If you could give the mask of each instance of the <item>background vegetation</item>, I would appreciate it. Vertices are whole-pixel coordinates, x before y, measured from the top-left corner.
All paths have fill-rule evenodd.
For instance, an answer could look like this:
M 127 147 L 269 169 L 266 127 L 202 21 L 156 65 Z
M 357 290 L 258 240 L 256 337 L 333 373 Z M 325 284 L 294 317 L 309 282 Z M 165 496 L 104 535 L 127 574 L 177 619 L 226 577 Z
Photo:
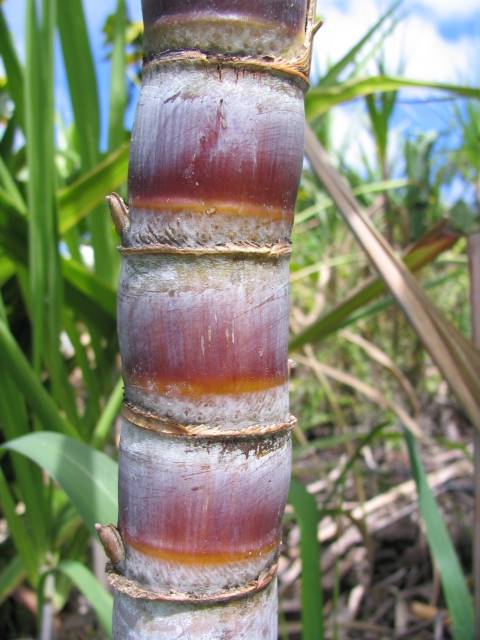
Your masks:
M 474 425 L 480 427 L 478 355 L 471 344 L 467 236 L 476 233 L 479 197 L 480 90 L 469 86 L 430 85 L 387 75 L 381 52 L 398 19 L 397 2 L 348 53 L 316 78 L 305 102 L 310 134 L 296 217 L 292 266 L 292 408 L 300 423 L 295 433 L 294 476 L 285 522 L 285 542 L 280 568 L 281 638 L 474 638 L 471 561 L 473 491 L 471 443 Z M 20 56 L 0 7 L 0 52 L 6 76 L 0 79 L 0 505 L 0 637 L 99 638 L 110 634 L 111 597 L 102 583 L 102 558 L 93 540 L 95 522 L 116 522 L 116 428 L 122 393 L 115 325 L 115 293 L 119 264 L 115 235 L 102 199 L 114 189 L 125 195 L 129 133 L 123 129 L 131 82 L 138 82 L 141 26 L 128 21 L 123 0 L 105 24 L 106 51 L 111 61 L 108 134 L 102 137 L 97 82 L 81 0 L 26 0 L 26 49 Z M 445 148 L 441 132 L 392 141 L 391 125 L 400 89 L 408 86 L 439 89 L 452 100 L 446 112 L 450 127 L 458 129 L 459 148 Z M 363 100 L 376 153 L 353 166 L 330 146 L 332 108 L 352 100 Z M 67 77 L 74 122 L 65 125 L 56 111 L 54 75 L 56 33 Z M 473 198 L 451 202 L 449 185 L 460 178 Z M 365 68 L 375 60 L 379 74 L 366 76 Z M 417 273 L 423 290 L 408 270 Z M 329 161 L 317 141 L 330 153 Z

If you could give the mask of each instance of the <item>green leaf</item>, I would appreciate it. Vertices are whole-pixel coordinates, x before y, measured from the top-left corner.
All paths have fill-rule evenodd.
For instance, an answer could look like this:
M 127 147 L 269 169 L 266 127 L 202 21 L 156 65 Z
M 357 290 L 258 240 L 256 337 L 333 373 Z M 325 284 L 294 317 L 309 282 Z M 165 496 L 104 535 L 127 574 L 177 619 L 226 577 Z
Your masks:
M 450 210 L 450 216 L 453 226 L 464 234 L 469 235 L 480 232 L 480 214 L 477 207 L 475 208 L 460 200 L 453 205 Z
M 87 269 L 75 261 L 61 258 L 62 275 L 65 279 L 65 301 L 75 311 L 76 315 L 85 319 L 93 326 L 100 326 L 104 334 L 111 332 L 112 322 L 115 318 L 116 312 L 115 293 L 112 287 L 99 281 L 97 277 Z M 14 261 L 17 266 L 25 267 L 27 263 L 25 244 L 26 227 L 24 219 L 18 213 L 6 220 L 0 207 L 0 237 L 3 243 L 4 250 L 10 259 Z
M 97 161 L 99 154 L 99 136 L 100 128 L 97 84 L 90 45 L 81 0 L 71 0 L 67 3 L 62 3 L 62 8 L 58 16 L 58 21 L 63 53 L 74 113 L 78 147 L 80 152 L 83 171 L 91 170 Z M 113 283 L 115 259 L 115 249 L 109 220 L 103 210 L 93 211 L 93 215 L 89 220 L 95 259 L 95 272 L 105 283 Z
M 300 333 L 293 337 L 289 344 L 289 351 L 297 350 L 310 343 L 315 344 L 344 326 L 356 311 L 363 308 L 386 291 L 386 285 L 379 277 L 369 279 L 331 310 L 321 316 Z M 440 254 L 449 249 L 456 243 L 459 237 L 458 233 L 452 230 L 446 221 L 441 221 L 408 249 L 403 258 L 404 264 L 414 273 L 437 258 Z
M 78 562 L 74 561 L 65 560 L 56 567 L 56 571 L 60 572 L 69 578 L 76 587 L 85 597 L 93 607 L 97 615 L 99 622 L 110 638 L 112 633 L 113 598 L 100 583 L 94 575 L 84 566 Z
M 29 256 L 30 293 L 32 313 L 32 342 L 34 370 L 39 371 L 46 355 L 55 390 L 62 394 L 64 377 L 58 350 L 61 311 L 61 283 L 59 267 L 55 190 L 54 147 L 54 54 L 53 50 L 56 4 L 55 0 L 43 0 L 41 16 L 38 15 L 36 0 L 27 0 L 26 11 L 26 43 L 25 104 L 27 165 L 29 178 L 28 185 L 29 232 L 28 236 Z
M 113 47 L 111 61 L 110 90 L 109 122 L 108 141 L 108 147 L 111 151 L 124 141 L 124 116 L 127 104 L 127 95 L 126 88 L 125 37 L 126 25 L 125 4 L 125 0 L 117 0 L 117 6 L 114 18 L 114 24 Z
M 290 486 L 289 501 L 296 513 L 300 530 L 300 552 L 302 564 L 301 591 L 302 615 L 302 640 L 321 640 L 324 636 L 323 601 L 321 586 L 320 563 L 320 549 L 317 537 L 317 531 L 319 515 L 314 497 L 310 495 L 301 483 L 293 479 Z
M 410 181 L 406 179 L 393 179 L 391 180 L 385 180 L 374 182 L 369 182 L 360 185 L 352 190 L 355 196 L 360 196 L 386 192 L 387 191 L 400 189 L 406 187 L 410 184 Z M 321 202 L 317 203 L 306 209 L 301 211 L 295 215 L 295 225 L 301 224 L 321 212 L 334 205 L 330 198 L 324 198 Z
M 66 272 L 65 301 L 72 311 L 77 319 L 82 319 L 87 325 L 91 331 L 98 330 L 102 337 L 110 339 L 115 335 L 115 315 L 99 307 L 96 301 L 90 297 L 89 289 L 94 288 L 87 284 L 85 287 L 81 286 L 82 291 L 78 288 L 79 282 L 72 283 L 68 282 L 69 274 Z M 86 278 L 90 275 L 94 276 L 85 270 L 83 274 Z M 95 287 L 99 281 L 95 280 Z
M 10 259 L 5 256 L 0 256 L 0 288 L 15 274 L 16 268 L 15 264 Z
M 38 565 L 36 555 L 24 522 L 20 516 L 16 513 L 14 501 L 4 475 L 0 469 L 0 501 L 3 513 L 7 521 L 9 532 L 12 538 L 16 548 L 22 560 L 23 565 L 28 575 L 30 582 L 35 585 L 38 578 Z
M 20 496 L 26 507 L 25 519 L 31 533 L 31 537 L 38 553 L 41 554 L 47 550 L 47 528 L 45 514 L 46 507 L 41 473 L 36 467 L 20 456 L 12 455 L 12 461 L 17 486 L 20 491 Z M 2 391 L 0 395 L 0 414 L 3 439 L 11 439 L 26 434 L 29 430 L 29 421 L 24 397 L 13 381 L 10 370 L 4 358 L 0 358 L 0 387 Z M 7 324 L 7 318 L 2 298 L 0 293 L 0 320 Z
M 7 88 L 15 104 L 16 118 L 20 126 L 24 127 L 24 84 L 23 71 L 16 52 L 9 27 L 5 19 L 3 10 L 0 6 L 0 52 L 8 79 L 7 84 Z
M 21 557 L 17 555 L 9 561 L 0 573 L 0 604 L 2 604 L 10 595 L 23 581 L 26 575 L 26 572 Z
M 474 629 L 474 614 L 471 595 L 468 590 L 460 564 L 446 526 L 440 514 L 433 494 L 429 486 L 426 474 L 413 436 L 409 431 L 405 431 L 405 435 L 413 474 L 417 488 L 420 514 L 425 525 L 427 538 L 431 552 L 439 571 L 444 594 L 452 621 L 455 640 L 473 640 L 475 636 Z
M 106 194 L 119 189 L 126 182 L 128 170 L 129 144 L 124 144 L 108 155 L 91 170 L 84 174 L 73 183 L 58 192 L 59 214 L 59 232 L 62 236 L 72 229 L 99 205 L 104 203 Z M 4 221 L 4 226 L 10 232 L 20 224 L 23 228 L 22 233 L 26 233 L 25 221 L 22 216 L 27 213 L 26 205 L 15 198 L 11 192 L 0 190 L 0 202 L 3 212 L 7 212 L 12 218 Z M 97 215 L 108 215 L 106 205 L 103 211 L 98 211 Z M 0 160 L 0 179 L 1 177 L 1 158 Z
M 403 1 L 404 0 L 399 0 L 393 3 L 389 10 L 384 14 L 380 18 L 354 46 L 339 61 L 330 68 L 323 78 L 320 79 L 318 86 L 322 86 L 329 85 L 337 81 L 339 76 L 355 59 L 358 53 L 364 48 L 366 44 L 370 42 L 375 34 L 382 25 L 398 8 Z
M 396 302 L 390 295 L 388 295 L 381 298 L 376 302 L 361 307 L 346 318 L 341 324 L 340 329 L 356 323 L 361 320 L 365 319 L 378 313 L 386 309 Z M 465 273 L 465 270 L 462 266 L 461 268 L 450 271 L 443 276 L 425 281 L 422 284 L 425 291 L 441 286 L 450 281 L 454 281 Z
M 62 259 L 62 272 L 65 278 L 80 292 L 87 296 L 90 300 L 94 301 L 99 308 L 110 314 L 113 319 L 116 315 L 116 295 L 114 290 L 108 285 L 99 279 L 96 275 L 91 273 L 87 268 L 72 259 Z
M 123 380 L 119 379 L 113 390 L 101 415 L 94 429 L 92 443 L 96 448 L 100 448 L 107 438 L 113 423 L 120 411 L 124 395 L 124 389 Z
M 97 160 L 100 131 L 99 103 L 96 76 L 83 7 L 83 0 L 70 0 L 62 3 L 57 17 L 63 56 L 74 116 L 77 135 L 77 142 L 84 170 L 90 170 Z
M 9 375 L 31 406 L 37 416 L 43 424 L 45 428 L 54 429 L 58 432 L 68 434 L 75 438 L 79 438 L 78 432 L 60 413 L 54 401 L 45 389 L 15 340 L 4 321 L 0 320 L 0 352 L 3 362 L 8 367 Z
M 362 248 L 371 262 L 383 279 L 446 380 L 464 407 L 475 427 L 480 431 L 480 381 L 477 374 L 480 369 L 480 352 L 438 310 L 425 294 L 416 280 L 397 256 L 384 238 L 379 234 L 361 208 L 346 183 L 331 164 L 327 155 L 311 129 L 307 126 L 305 148 L 313 169 L 341 213 Z
M 456 96 L 480 99 L 480 89 L 471 87 L 444 83 L 427 82 L 387 76 L 376 76 L 367 78 L 355 79 L 339 84 L 331 86 L 322 86 L 311 89 L 307 94 L 305 103 L 307 120 L 311 120 L 325 113 L 336 105 L 347 102 L 376 93 L 393 92 L 405 88 L 420 88 L 444 91 Z
M 4 444 L 2 448 L 22 454 L 32 460 L 47 472 L 65 491 L 89 530 L 96 536 L 95 523 L 117 523 L 117 488 L 118 464 L 104 454 L 85 444 L 61 434 L 46 431 L 27 435 Z
M 0 155 L 0 183 L 4 186 L 6 194 L 10 199 L 12 204 L 21 214 L 26 215 L 27 211 L 26 204 L 22 195 L 15 181 L 2 157 Z
M 59 193 L 59 230 L 62 235 L 72 228 L 98 205 L 104 203 L 105 196 L 119 188 L 126 181 L 128 169 L 129 145 L 124 144 L 107 156 L 91 170 Z M 103 211 L 98 211 L 95 215 L 108 215 L 106 206 Z
M 322 437 L 308 442 L 308 444 L 295 446 L 293 453 L 293 458 L 302 458 L 307 453 L 313 451 L 322 451 L 337 448 L 342 445 L 350 443 L 363 438 L 367 435 L 364 431 L 354 431 L 356 432 L 342 434 L 333 436 Z M 304 428 L 304 431 L 309 430 Z

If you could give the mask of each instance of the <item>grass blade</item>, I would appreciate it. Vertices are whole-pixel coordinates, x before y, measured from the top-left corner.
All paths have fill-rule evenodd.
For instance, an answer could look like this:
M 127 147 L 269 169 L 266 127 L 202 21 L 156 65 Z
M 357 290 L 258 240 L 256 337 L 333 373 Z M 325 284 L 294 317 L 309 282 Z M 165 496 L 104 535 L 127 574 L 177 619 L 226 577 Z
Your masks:
M 58 17 L 58 24 L 61 38 L 62 48 L 74 113 L 80 157 L 83 171 L 89 171 L 94 167 L 99 158 L 100 121 L 97 83 L 89 39 L 81 0 L 72 0 L 63 4 Z M 115 248 L 110 223 L 102 206 L 102 210 L 95 209 L 89 221 L 95 258 L 95 272 L 106 283 L 113 283 L 114 269 L 116 262 Z
M 110 286 L 99 281 L 99 279 L 87 269 L 75 261 L 62 258 L 61 262 L 62 274 L 65 280 L 65 301 L 75 312 L 78 316 L 88 320 L 89 325 L 101 327 L 104 334 L 111 333 L 112 323 L 116 314 L 116 305 L 114 289 Z M 25 246 L 26 225 L 24 219 L 18 213 L 6 219 L 0 206 L 0 237 L 4 250 L 9 258 L 21 267 L 26 267 L 27 261 Z M 59 351 L 56 343 L 55 350 Z
M 63 235 L 72 229 L 94 209 L 99 205 L 104 203 L 105 195 L 118 189 L 127 180 L 129 148 L 129 144 L 124 144 L 110 154 L 90 171 L 84 174 L 77 180 L 67 187 L 58 192 L 59 214 L 59 234 Z M 13 194 L 6 190 L 0 190 L 0 203 L 2 207 L 2 212 L 11 216 L 3 221 L 5 238 L 19 225 L 23 228 L 22 233 L 26 233 L 25 220 L 21 219 L 28 212 L 25 203 L 15 198 Z M 1 157 L 0 159 L 0 180 L 1 178 Z
M 24 115 L 24 106 L 25 102 L 24 93 L 24 85 L 23 70 L 19 61 L 12 38 L 11 33 L 4 15 L 3 9 L 0 6 L 0 54 L 2 58 L 8 80 L 7 81 L 7 89 L 15 105 L 15 116 L 19 125 L 23 127 L 25 122 Z
M 85 444 L 61 434 L 46 431 L 27 435 L 6 443 L 2 447 L 10 451 L 14 451 L 31 459 L 55 479 L 66 493 L 82 518 L 83 521 L 92 534 L 96 535 L 95 522 L 117 523 L 117 486 L 118 464 L 104 454 Z
M 443 91 L 456 96 L 480 99 L 480 89 L 472 87 L 434 82 L 427 82 L 387 76 L 377 76 L 365 78 L 355 79 L 331 86 L 314 88 L 307 93 L 305 106 L 307 119 L 311 120 L 325 113 L 336 105 L 354 100 L 356 98 L 363 97 L 377 93 L 391 92 L 406 88 L 419 88 Z
M 128 168 L 129 144 L 124 144 L 111 153 L 91 170 L 59 193 L 59 231 L 62 235 L 71 229 L 97 206 L 104 203 L 105 195 L 116 190 L 126 181 Z M 106 215 L 106 206 L 103 211 L 97 209 L 96 215 Z
M 57 18 L 63 56 L 77 132 L 77 141 L 83 169 L 88 170 L 96 163 L 98 156 L 98 149 L 100 133 L 100 121 L 98 91 L 94 65 L 83 8 L 82 0 L 71 0 L 63 2 Z
M 26 572 L 21 557 L 17 555 L 9 561 L 0 573 L 0 604 L 2 604 L 18 586 L 22 583 L 26 576 Z
M 41 474 L 38 469 L 19 456 L 12 455 L 12 462 L 15 473 L 16 483 L 20 491 L 20 495 L 26 507 L 25 517 L 30 529 L 32 540 L 38 553 L 42 555 L 47 549 L 47 533 L 45 523 L 45 513 L 46 507 Z M 29 421 L 24 397 L 12 380 L 9 368 L 5 366 L 5 361 L 0 359 L 0 387 L 3 391 L 0 395 L 0 414 L 3 436 L 7 439 L 12 439 L 25 434 L 29 432 Z M 7 319 L 2 298 L 0 293 L 0 319 L 7 324 Z
M 100 583 L 94 575 L 88 569 L 78 562 L 69 560 L 65 560 L 56 567 L 56 571 L 60 572 L 69 578 L 72 582 L 91 604 L 95 611 L 99 621 L 105 632 L 111 637 L 112 631 L 113 598 Z
M 109 150 L 114 149 L 123 143 L 125 139 L 124 124 L 124 116 L 127 104 L 126 81 L 125 44 L 126 17 L 125 0 L 117 0 L 117 6 L 114 18 L 114 28 L 113 47 L 111 61 L 110 90 L 109 124 L 108 139 L 108 146 Z
M 444 377 L 462 404 L 476 428 L 480 430 L 480 381 L 477 374 L 480 369 L 480 354 L 470 342 L 445 318 L 441 314 L 427 297 L 416 280 L 367 218 L 347 185 L 330 163 L 328 157 L 311 129 L 307 127 L 306 134 L 306 151 L 315 172 L 339 210 L 371 262 L 380 274 Z
M 99 377 L 97 368 L 92 366 L 91 361 L 88 356 L 88 345 L 82 345 L 81 334 L 85 329 L 77 325 L 76 318 L 70 309 L 64 309 L 64 326 L 74 350 L 76 364 L 81 368 L 83 383 L 88 391 L 85 400 L 85 407 L 82 417 L 82 435 L 85 440 L 90 439 L 91 429 L 93 424 L 100 410 L 101 382 Z
M 425 471 L 414 439 L 411 433 L 405 430 L 405 435 L 413 474 L 417 488 L 420 513 L 426 528 L 426 533 L 431 553 L 439 571 L 444 594 L 452 621 L 455 640 L 474 640 L 474 616 L 471 596 L 468 590 L 460 564 L 448 532 L 428 483 Z
M 398 7 L 402 4 L 403 0 L 399 0 L 393 3 L 389 10 L 380 17 L 380 18 L 357 43 L 352 49 L 335 64 L 332 66 L 321 80 L 317 86 L 322 86 L 329 85 L 337 81 L 339 76 L 350 63 L 352 63 L 357 55 L 372 38 L 385 21 L 394 14 Z
M 0 258 L 0 288 L 14 275 L 16 271 L 16 267 L 14 263 L 9 259 L 5 256 L 1 255 Z
M 73 284 L 78 291 L 86 295 L 101 309 L 107 312 L 114 319 L 116 315 L 116 295 L 114 289 L 102 281 L 81 264 L 73 260 L 62 259 L 62 274 L 68 279 L 69 283 Z
M 369 182 L 360 185 L 352 190 L 355 196 L 368 195 L 378 193 L 382 193 L 391 190 L 395 190 L 409 186 L 411 184 L 409 180 L 405 179 L 394 179 L 390 180 L 385 180 L 374 182 Z M 301 211 L 295 215 L 295 226 L 299 225 L 332 206 L 334 205 L 330 198 L 325 198 L 322 202 L 311 206 L 306 209 Z M 299 230 L 294 229 L 298 234 Z
M 4 321 L 0 320 L 0 352 L 3 362 L 8 368 L 11 379 L 16 383 L 17 387 L 28 401 L 37 416 L 46 428 L 53 429 L 61 433 L 68 434 L 75 438 L 79 438 L 79 434 L 73 425 L 63 418 L 52 398 L 42 385 L 37 376 L 7 327 Z
M 290 486 L 289 501 L 296 513 L 300 530 L 300 551 L 302 563 L 301 590 L 303 640 L 321 640 L 324 636 L 323 601 L 321 586 L 320 565 L 320 549 L 317 537 L 317 531 L 319 515 L 314 497 L 310 495 L 301 483 L 293 479 Z
M 108 436 L 113 422 L 118 415 L 120 411 L 124 395 L 124 389 L 123 380 L 120 378 L 114 388 L 100 417 L 95 427 L 93 434 L 92 443 L 95 448 L 100 448 L 103 444 Z
M 20 556 L 31 583 L 35 585 L 38 578 L 38 566 L 33 547 L 23 521 L 15 510 L 15 504 L 3 473 L 0 469 L 0 500 L 3 512 L 8 524 L 9 531 L 18 552 Z
M 89 297 L 89 293 L 84 293 L 84 291 L 79 289 L 75 283 L 66 282 L 65 289 L 65 303 L 73 312 L 76 318 L 83 320 L 90 329 L 91 333 L 95 329 L 103 339 L 103 337 L 110 339 L 115 335 L 115 317 L 112 313 L 101 308 L 97 305 L 96 301 Z M 94 275 L 85 270 L 85 275 Z M 68 273 L 64 277 L 69 278 Z
M 322 340 L 329 335 L 343 327 L 354 313 L 381 295 L 386 291 L 386 285 L 378 276 L 367 281 L 331 310 L 321 316 L 301 332 L 292 338 L 289 344 L 289 351 L 295 351 L 310 343 L 314 344 Z M 459 238 L 459 234 L 451 229 L 446 221 L 442 221 L 421 238 L 412 246 L 408 249 L 403 258 L 404 263 L 410 271 L 415 272 L 434 261 L 440 254 L 454 246 Z
M 56 6 L 55 0 L 43 0 L 41 14 L 39 18 L 35 0 L 27 0 L 26 23 L 26 49 L 25 104 L 27 165 L 29 174 L 28 187 L 30 291 L 32 314 L 32 343 L 34 370 L 39 371 L 45 356 L 49 354 L 49 367 L 55 389 L 62 393 L 63 372 L 58 351 L 59 327 L 61 303 L 61 281 L 59 275 L 57 227 L 55 199 L 54 140 L 54 59 L 53 46 Z
M 3 186 L 12 203 L 18 210 L 21 214 L 26 215 L 27 211 L 26 204 L 22 195 L 15 181 L 2 157 L 0 155 L 0 182 Z

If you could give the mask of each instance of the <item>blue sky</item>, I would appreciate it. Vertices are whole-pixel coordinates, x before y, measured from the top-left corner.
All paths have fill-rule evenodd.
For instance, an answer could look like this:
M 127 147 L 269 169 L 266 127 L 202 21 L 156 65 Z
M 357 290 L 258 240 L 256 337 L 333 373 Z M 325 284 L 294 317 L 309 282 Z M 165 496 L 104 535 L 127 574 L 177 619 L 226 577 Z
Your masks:
M 405 0 L 402 9 L 404 16 L 398 26 L 385 43 L 384 53 L 387 72 L 393 75 L 403 75 L 410 78 L 464 84 L 480 84 L 480 58 L 478 54 L 480 42 L 480 0 Z M 315 58 L 321 66 L 325 59 L 336 60 L 360 38 L 390 4 L 376 0 L 323 0 L 317 5 L 326 23 L 317 36 Z M 439 102 L 420 102 L 429 97 L 427 92 L 407 90 L 399 96 L 403 104 L 396 110 L 390 142 L 390 154 L 392 169 L 395 173 L 395 163 L 405 138 L 415 136 L 420 132 L 439 131 L 443 134 L 440 147 L 446 148 L 458 145 L 459 133 L 452 124 L 452 104 Z M 372 141 L 367 129 L 367 120 L 363 104 L 359 102 L 333 112 L 333 137 L 338 148 L 344 145 L 348 161 L 359 164 L 361 153 L 371 158 L 374 153 Z M 454 200 L 464 191 L 464 185 L 457 180 L 446 193 L 448 201 Z
M 419 79 L 480 84 L 480 4 L 479 0 L 405 0 L 403 4 L 404 19 L 385 43 L 385 58 L 388 71 L 394 75 L 402 64 L 403 75 Z M 335 61 L 363 35 L 390 3 L 382 0 L 317 0 L 317 11 L 326 22 L 317 36 L 314 56 L 316 68 L 320 71 L 325 68 L 327 61 Z M 109 67 L 101 31 L 106 16 L 114 10 L 115 0 L 83 0 L 85 8 L 99 81 L 102 112 L 107 112 Z M 423 106 L 405 104 L 398 112 L 395 123 L 399 135 L 406 135 L 411 131 L 448 127 L 448 108 L 434 103 Z M 361 146 L 368 149 L 368 136 L 364 128 L 364 117 L 362 104 L 345 109 L 336 109 L 333 118 L 334 137 L 338 145 L 351 138 L 354 129 L 357 149 Z M 5 0 L 3 6 L 9 23 L 17 40 L 19 52 L 23 53 L 24 0 Z M 57 75 L 57 90 L 59 111 L 64 119 L 70 119 L 70 112 L 64 74 L 59 63 Z M 130 19 L 141 19 L 141 0 L 127 0 Z M 131 124 L 136 96 L 132 94 L 132 104 L 126 119 L 127 127 Z M 420 98 L 425 96 L 410 92 L 404 98 Z M 354 159 L 356 149 L 352 146 L 349 151 Z

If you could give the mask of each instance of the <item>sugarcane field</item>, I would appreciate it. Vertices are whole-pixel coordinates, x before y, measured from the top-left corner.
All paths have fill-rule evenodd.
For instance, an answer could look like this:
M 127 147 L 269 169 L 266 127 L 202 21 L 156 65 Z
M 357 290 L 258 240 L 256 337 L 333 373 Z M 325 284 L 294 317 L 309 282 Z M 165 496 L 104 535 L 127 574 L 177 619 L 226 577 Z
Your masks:
M 480 4 L 473 0 L 29 0 L 0 0 L 0 640 L 480 640 L 480 26 Z

